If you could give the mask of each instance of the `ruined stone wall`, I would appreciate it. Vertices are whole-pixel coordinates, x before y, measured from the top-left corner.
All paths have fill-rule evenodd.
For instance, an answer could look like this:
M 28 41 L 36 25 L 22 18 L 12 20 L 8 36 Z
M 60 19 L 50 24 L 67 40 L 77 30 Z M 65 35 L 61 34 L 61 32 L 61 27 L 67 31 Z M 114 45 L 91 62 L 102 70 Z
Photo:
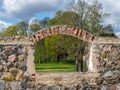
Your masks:
M 96 69 L 96 71 L 100 72 L 101 73 L 103 77 L 106 82 L 106 83 L 111 84 L 109 83 L 114 84 L 120 82 L 120 43 L 106 43 L 108 44 L 104 43 L 96 43 L 95 45 L 94 43 L 93 50 L 94 54 L 93 55 L 93 63 L 95 64 L 93 64 Z
M 18 78 L 17 78 L 19 73 L 22 74 L 23 74 L 23 72 L 27 70 L 26 62 L 27 60 L 27 47 L 24 45 L 0 45 L 0 68 L 1 74 L 0 72 L 1 79 L 11 81 L 15 79 L 18 80 Z
M 120 41 L 119 39 L 111 38 L 98 38 L 98 41 L 92 43 L 92 53 L 93 51 L 92 57 L 93 67 L 95 71 L 96 72 L 100 73 L 100 78 L 99 76 L 96 80 L 96 84 L 99 86 L 104 87 L 105 90 L 107 90 L 109 86 L 116 88 L 116 87 L 120 87 Z M 112 89 L 115 90 L 119 90 L 120 88 L 118 89 Z
M 115 43 L 104 44 L 106 43 L 100 43 L 102 44 L 98 43 L 96 45 L 95 43 L 93 47 L 94 57 L 93 55 L 94 62 L 92 63 L 96 63 L 96 66 L 99 71 L 104 71 L 106 69 L 113 70 L 117 68 L 120 68 L 119 65 L 120 67 L 120 44 L 119 43 L 113 44 Z
M 35 68 L 31 65 L 35 64 L 33 63 L 29 65 L 28 64 L 31 59 L 33 59 L 33 60 L 35 59 L 30 57 L 33 56 L 33 53 L 29 52 L 32 48 L 33 51 L 33 44 L 30 42 L 29 41 L 26 37 L 0 37 L 0 90 L 17 90 L 24 89 L 27 87 L 23 84 L 27 84 L 27 83 L 31 78 L 32 77 L 30 72 L 31 70 L 34 74 L 35 72 Z M 30 70 L 31 67 L 32 67 L 34 68 Z
M 6 38 L 0 38 L 0 90 L 120 90 L 120 45 L 119 40 L 110 39 L 112 40 L 106 39 L 107 40 L 100 39 L 90 44 L 93 47 L 87 46 L 91 48 L 90 49 L 88 48 L 86 52 L 87 56 L 85 58 L 89 61 L 90 54 L 92 57 L 91 61 L 93 67 L 89 69 L 95 71 L 93 72 L 74 73 L 62 73 L 57 76 L 53 73 L 53 75 L 49 74 L 51 73 L 45 73 L 47 74 L 42 73 L 36 74 L 36 81 L 31 75 L 35 73 L 34 60 L 34 55 L 33 57 L 34 51 L 34 43 L 29 42 L 28 38 L 16 37 L 8 37 Z
M 93 57 L 92 59 L 94 67 L 96 72 L 104 71 L 106 69 L 113 70 L 120 67 L 120 39 L 110 38 L 98 38 L 98 40 L 96 40 L 96 41 L 92 43 L 92 53 L 93 51 L 92 57 Z
M 4 37 L 0 36 L 0 42 L 29 42 L 29 39 L 27 37 L 21 36 L 13 36 L 11 37 L 7 36 L 9 37 Z

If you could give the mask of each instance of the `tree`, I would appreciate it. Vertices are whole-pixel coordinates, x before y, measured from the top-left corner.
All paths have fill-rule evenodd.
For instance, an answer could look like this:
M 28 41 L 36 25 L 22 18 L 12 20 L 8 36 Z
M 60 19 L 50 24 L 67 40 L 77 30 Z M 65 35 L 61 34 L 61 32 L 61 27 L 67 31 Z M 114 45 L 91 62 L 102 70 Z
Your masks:
M 40 31 L 40 27 L 39 23 L 32 23 L 34 24 L 30 24 L 29 28 L 30 26 L 30 31 L 34 32 L 34 33 L 38 31 L 39 29 Z
M 81 40 L 74 39 L 74 37 L 69 37 L 71 36 L 67 37 L 69 36 L 65 36 L 61 38 L 64 38 L 59 41 L 64 42 L 68 42 L 64 44 L 60 43 L 58 43 L 58 40 L 56 40 L 57 44 L 55 45 L 58 45 L 61 50 L 62 52 L 62 50 L 66 52 L 63 52 L 68 54 L 68 57 L 70 57 L 75 60 L 76 60 L 77 69 L 78 71 L 82 71 L 82 63 L 81 65 L 78 63 L 83 62 L 82 58 L 84 54 L 85 53 L 79 53 L 78 55 L 77 50 L 83 50 L 85 47 L 84 48 L 85 44 L 86 43 Z M 56 23 L 62 25 L 68 25 L 78 27 L 80 27 L 80 23 L 79 21 L 80 15 L 77 13 L 72 11 L 68 11 L 62 12 L 63 11 L 60 11 L 56 12 L 55 18 L 54 16 L 50 21 L 50 24 L 53 25 L 55 24 L 56 26 Z M 64 46 L 66 46 L 67 50 L 64 49 Z M 84 44 L 83 47 L 82 44 L 83 44 Z M 62 53 L 61 55 L 63 55 Z
M 102 25 L 104 17 L 108 17 L 110 15 L 108 14 L 103 12 L 102 5 L 102 4 L 97 1 L 99 0 L 93 0 L 91 4 L 90 5 L 87 1 L 83 0 L 77 0 L 77 3 L 76 0 L 71 0 L 68 4 L 67 6 L 69 11 L 76 13 L 78 13 L 76 14 L 80 17 L 76 17 L 76 15 L 74 15 L 74 19 L 76 23 L 77 21 L 77 27 L 81 27 L 79 28 L 84 29 L 96 36 L 105 35 L 106 35 L 106 32 L 113 33 L 113 31 L 111 25 Z M 81 55 L 82 57 L 84 53 L 80 53 L 78 56 L 76 51 L 76 56 L 75 54 L 77 61 L 78 64 L 75 65 L 77 65 L 77 69 L 80 70 L 80 66 L 81 67 L 79 63 L 79 62 L 83 62 L 83 60 L 82 60 L 78 60 L 78 58 L 80 59 L 80 56 L 82 59 Z M 78 47 L 78 50 L 80 50 L 79 52 L 83 49 L 82 48 L 85 48 L 83 47 L 80 49 Z M 81 46 L 83 43 L 85 42 L 81 42 Z
M 77 18 L 79 18 L 79 15 L 77 13 L 70 11 L 66 11 L 64 12 L 60 10 L 59 9 L 56 13 L 56 14 L 51 20 L 50 18 L 50 23 L 49 21 L 50 25 L 65 25 L 78 26 L 78 22 L 76 22 Z
M 17 34 L 20 35 L 27 36 L 28 24 L 23 21 L 21 22 L 20 22 L 16 24 L 17 28 Z
M 46 28 L 50 26 L 49 23 L 50 18 L 49 17 L 45 17 L 45 18 L 39 21 L 40 27 L 42 28 Z
M 32 33 L 34 33 L 43 28 L 46 28 L 50 26 L 49 21 L 50 20 L 49 17 L 46 17 L 44 18 L 40 20 L 39 20 L 35 18 L 31 19 L 29 22 L 29 31 Z
M 58 10 L 55 15 L 51 20 L 50 18 L 50 23 L 49 21 L 50 25 L 61 25 L 62 24 L 61 19 L 62 15 L 62 11 L 60 10 Z
M 67 9 L 68 7 L 68 10 L 78 14 L 79 16 L 79 18 L 76 17 L 76 15 L 74 15 L 75 22 L 79 23 L 77 25 L 77 27 L 83 28 L 82 29 L 86 28 L 86 21 L 88 17 L 88 13 L 90 12 L 88 8 L 89 7 L 87 2 L 84 1 L 86 0 L 78 0 L 76 4 L 76 1 L 74 0 L 70 0 L 72 1 L 68 2 Z
M 87 30 L 96 36 L 98 36 L 102 34 L 100 33 L 105 33 L 107 31 L 111 31 L 111 33 L 113 33 L 111 29 L 113 28 L 111 27 L 112 28 L 108 27 L 110 28 L 108 29 L 105 28 L 109 26 L 110 25 L 103 26 L 105 25 L 102 25 L 104 17 L 108 17 L 110 15 L 108 14 L 103 12 L 102 5 L 102 4 L 97 1 L 99 0 L 93 0 L 91 4 L 90 5 L 87 1 L 83 0 L 78 0 L 76 3 L 76 0 L 71 0 L 68 4 L 68 6 L 67 6 L 69 10 L 74 12 L 78 14 L 79 14 L 79 18 L 75 20 L 77 21 L 76 22 L 80 23 L 78 25 L 78 27 L 82 27 L 80 28 L 85 29 Z
M 3 30 L 3 32 L 1 34 L 4 36 L 16 36 L 17 35 L 22 36 L 20 35 L 25 36 L 27 35 L 28 24 L 23 21 L 21 22 L 16 23 L 18 24 L 12 25 Z
M 45 53 L 44 40 L 44 39 L 41 40 L 35 43 L 35 50 L 34 55 L 35 59 L 35 63 L 44 63 L 45 61 L 45 55 L 46 57 Z
M 3 32 L 3 34 L 1 35 L 6 36 L 13 36 L 17 35 L 17 29 L 16 25 L 14 25 L 7 27 Z

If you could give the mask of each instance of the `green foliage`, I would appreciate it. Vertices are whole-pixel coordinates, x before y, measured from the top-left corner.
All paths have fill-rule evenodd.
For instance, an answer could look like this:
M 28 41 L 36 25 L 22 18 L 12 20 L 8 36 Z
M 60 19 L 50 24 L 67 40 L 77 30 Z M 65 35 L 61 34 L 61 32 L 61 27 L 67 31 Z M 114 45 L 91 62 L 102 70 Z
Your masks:
M 20 22 L 16 24 L 17 30 L 17 34 L 20 35 L 26 36 L 27 35 L 28 25 L 28 24 L 23 21 L 21 22 Z
M 75 21 L 78 20 L 79 16 L 80 15 L 76 13 L 71 11 L 66 11 L 64 12 L 60 10 L 59 9 L 56 13 L 56 14 L 51 20 L 50 18 L 49 24 L 52 25 L 65 25 L 78 26 L 77 24 L 79 23 Z
M 40 26 L 39 23 L 34 23 L 29 26 L 30 30 L 31 31 L 35 33 L 36 32 L 39 30 L 40 30 Z
M 116 34 L 111 33 L 113 34 L 101 33 L 100 36 L 105 37 L 113 37 L 117 38 L 118 37 L 114 35 Z
M 35 58 L 35 63 L 44 63 L 45 58 L 44 60 L 45 56 L 44 44 L 44 40 L 42 40 L 40 41 L 35 43 L 35 50 L 34 54 Z
M 31 33 L 34 33 L 43 28 L 46 28 L 50 26 L 49 21 L 50 20 L 49 17 L 46 17 L 41 20 L 38 20 L 34 21 L 29 24 L 29 29 Z
M 45 28 L 49 27 L 49 22 L 50 18 L 48 17 L 43 18 L 45 19 L 40 20 L 40 22 L 39 23 L 41 28 Z
M 16 25 L 12 25 L 14 26 L 10 26 L 4 30 L 2 35 L 5 36 L 13 36 L 17 35 L 17 29 Z
M 77 19 L 74 18 L 75 22 L 76 22 L 78 27 L 82 27 L 81 28 L 86 30 L 95 35 L 95 36 L 99 36 L 101 33 L 105 33 L 109 34 L 106 32 L 110 31 L 108 32 L 113 33 L 113 26 L 112 28 L 110 24 L 109 24 L 105 26 L 104 24 L 103 26 L 103 22 L 105 17 L 109 17 L 110 14 L 104 12 L 102 8 L 102 4 L 97 0 L 93 0 L 91 4 L 90 4 L 85 0 L 78 0 L 76 3 L 76 0 L 70 0 L 68 4 L 68 8 L 71 12 L 75 11 L 73 12 L 76 13 L 80 16 L 75 18 Z M 71 17 L 72 19 L 72 16 Z
M 78 50 L 84 49 L 85 45 L 82 45 L 81 40 L 78 39 L 72 36 L 62 35 L 53 35 L 55 36 L 50 36 L 36 43 L 35 44 L 35 62 L 39 63 L 42 62 L 61 62 L 62 59 L 64 63 L 66 63 L 70 61 L 71 62 L 75 62 L 75 57 L 79 56 L 81 55 L 81 57 L 78 58 L 82 58 L 82 56 L 82 55 L 80 54 L 84 53 L 79 51 L 78 53 Z
M 27 24 L 24 22 L 20 22 L 14 25 L 12 25 L 3 30 L 1 33 L 2 36 L 15 36 L 17 35 L 22 36 L 20 35 L 25 36 L 27 35 L 27 32 L 28 24 Z

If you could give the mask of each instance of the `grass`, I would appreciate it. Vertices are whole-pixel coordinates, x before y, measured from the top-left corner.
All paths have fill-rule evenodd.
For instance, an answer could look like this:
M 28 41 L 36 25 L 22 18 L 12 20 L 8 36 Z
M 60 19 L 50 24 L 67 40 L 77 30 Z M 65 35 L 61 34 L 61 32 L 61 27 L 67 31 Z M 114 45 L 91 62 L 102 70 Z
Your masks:
M 73 64 L 68 63 L 64 64 L 65 63 L 59 63 L 56 62 L 52 63 L 42 63 L 38 64 L 40 63 L 35 64 L 36 73 L 37 72 L 75 72 L 75 65 Z

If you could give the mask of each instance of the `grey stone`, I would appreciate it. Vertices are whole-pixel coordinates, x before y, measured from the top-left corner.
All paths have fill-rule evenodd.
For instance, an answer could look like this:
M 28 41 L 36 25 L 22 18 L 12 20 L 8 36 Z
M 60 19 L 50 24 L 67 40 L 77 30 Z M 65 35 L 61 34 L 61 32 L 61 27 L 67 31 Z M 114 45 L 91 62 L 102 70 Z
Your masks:
M 5 90 L 12 90 L 11 85 L 10 87 L 10 83 L 6 83 L 6 85 Z
M 103 77 L 105 78 L 110 77 L 112 77 L 114 73 L 111 71 L 109 71 L 105 73 Z
M 25 88 L 26 90 L 27 86 L 26 82 L 21 82 L 21 86 L 24 90 Z
M 76 88 L 74 87 L 72 87 L 71 90 L 76 90 Z
M 114 60 L 110 63 L 116 66 L 118 63 L 118 61 L 116 60 Z
M 25 66 L 26 66 L 26 61 L 19 61 L 18 64 L 19 64 L 19 68 L 21 68 Z
M 115 79 L 119 78 L 119 75 L 117 74 L 115 74 L 110 78 Z
M 101 77 L 97 78 L 96 77 L 96 81 L 97 85 L 99 85 L 103 83 L 103 78 Z
M 10 87 L 11 85 L 12 90 L 20 90 L 21 89 L 20 82 L 13 82 L 15 81 L 11 82 Z
M 31 81 L 31 80 L 30 76 L 27 76 L 26 74 L 26 77 L 24 73 L 24 76 L 23 81 L 27 83 L 27 82 Z
M 31 81 L 27 82 L 27 88 L 35 88 L 35 83 L 33 82 L 29 82 Z
M 25 90 L 37 90 L 33 88 L 32 88 L 28 88 Z
M 5 60 L 6 61 L 7 60 L 7 56 L 5 52 L 3 51 L 1 55 L 1 59 Z
M 49 85 L 48 90 L 60 90 L 60 86 L 54 85 L 50 86 Z
M 100 90 L 108 90 L 108 86 L 106 85 L 102 85 Z
M 120 90 L 120 84 L 119 82 L 116 86 L 116 90 Z
M 14 65 L 14 67 L 18 68 L 19 67 L 19 63 L 17 62 L 15 62 Z
M 110 60 L 108 58 L 104 58 L 103 61 L 108 62 Z
M 3 66 L 1 64 L 0 66 L 0 72 L 4 71 L 3 70 Z
M 4 90 L 5 88 L 5 86 L 6 82 L 2 80 L 0 80 L 0 90 Z
M 28 88 L 25 90 L 34 90 L 29 88 Z
M 65 90 L 76 90 L 76 88 L 72 86 L 68 87 L 66 87 Z
M 38 90 L 48 90 L 48 86 L 42 86 L 37 89 Z
M 21 66 L 18 68 L 22 70 L 22 71 L 26 71 L 27 70 L 27 66 L 25 65 Z
M 2 72 L 0 72 L 0 78 L 2 76 Z
M 62 85 L 60 85 L 60 90 L 65 90 L 66 86 Z
M 92 90 L 91 86 L 87 85 L 84 85 L 82 89 L 83 90 Z

